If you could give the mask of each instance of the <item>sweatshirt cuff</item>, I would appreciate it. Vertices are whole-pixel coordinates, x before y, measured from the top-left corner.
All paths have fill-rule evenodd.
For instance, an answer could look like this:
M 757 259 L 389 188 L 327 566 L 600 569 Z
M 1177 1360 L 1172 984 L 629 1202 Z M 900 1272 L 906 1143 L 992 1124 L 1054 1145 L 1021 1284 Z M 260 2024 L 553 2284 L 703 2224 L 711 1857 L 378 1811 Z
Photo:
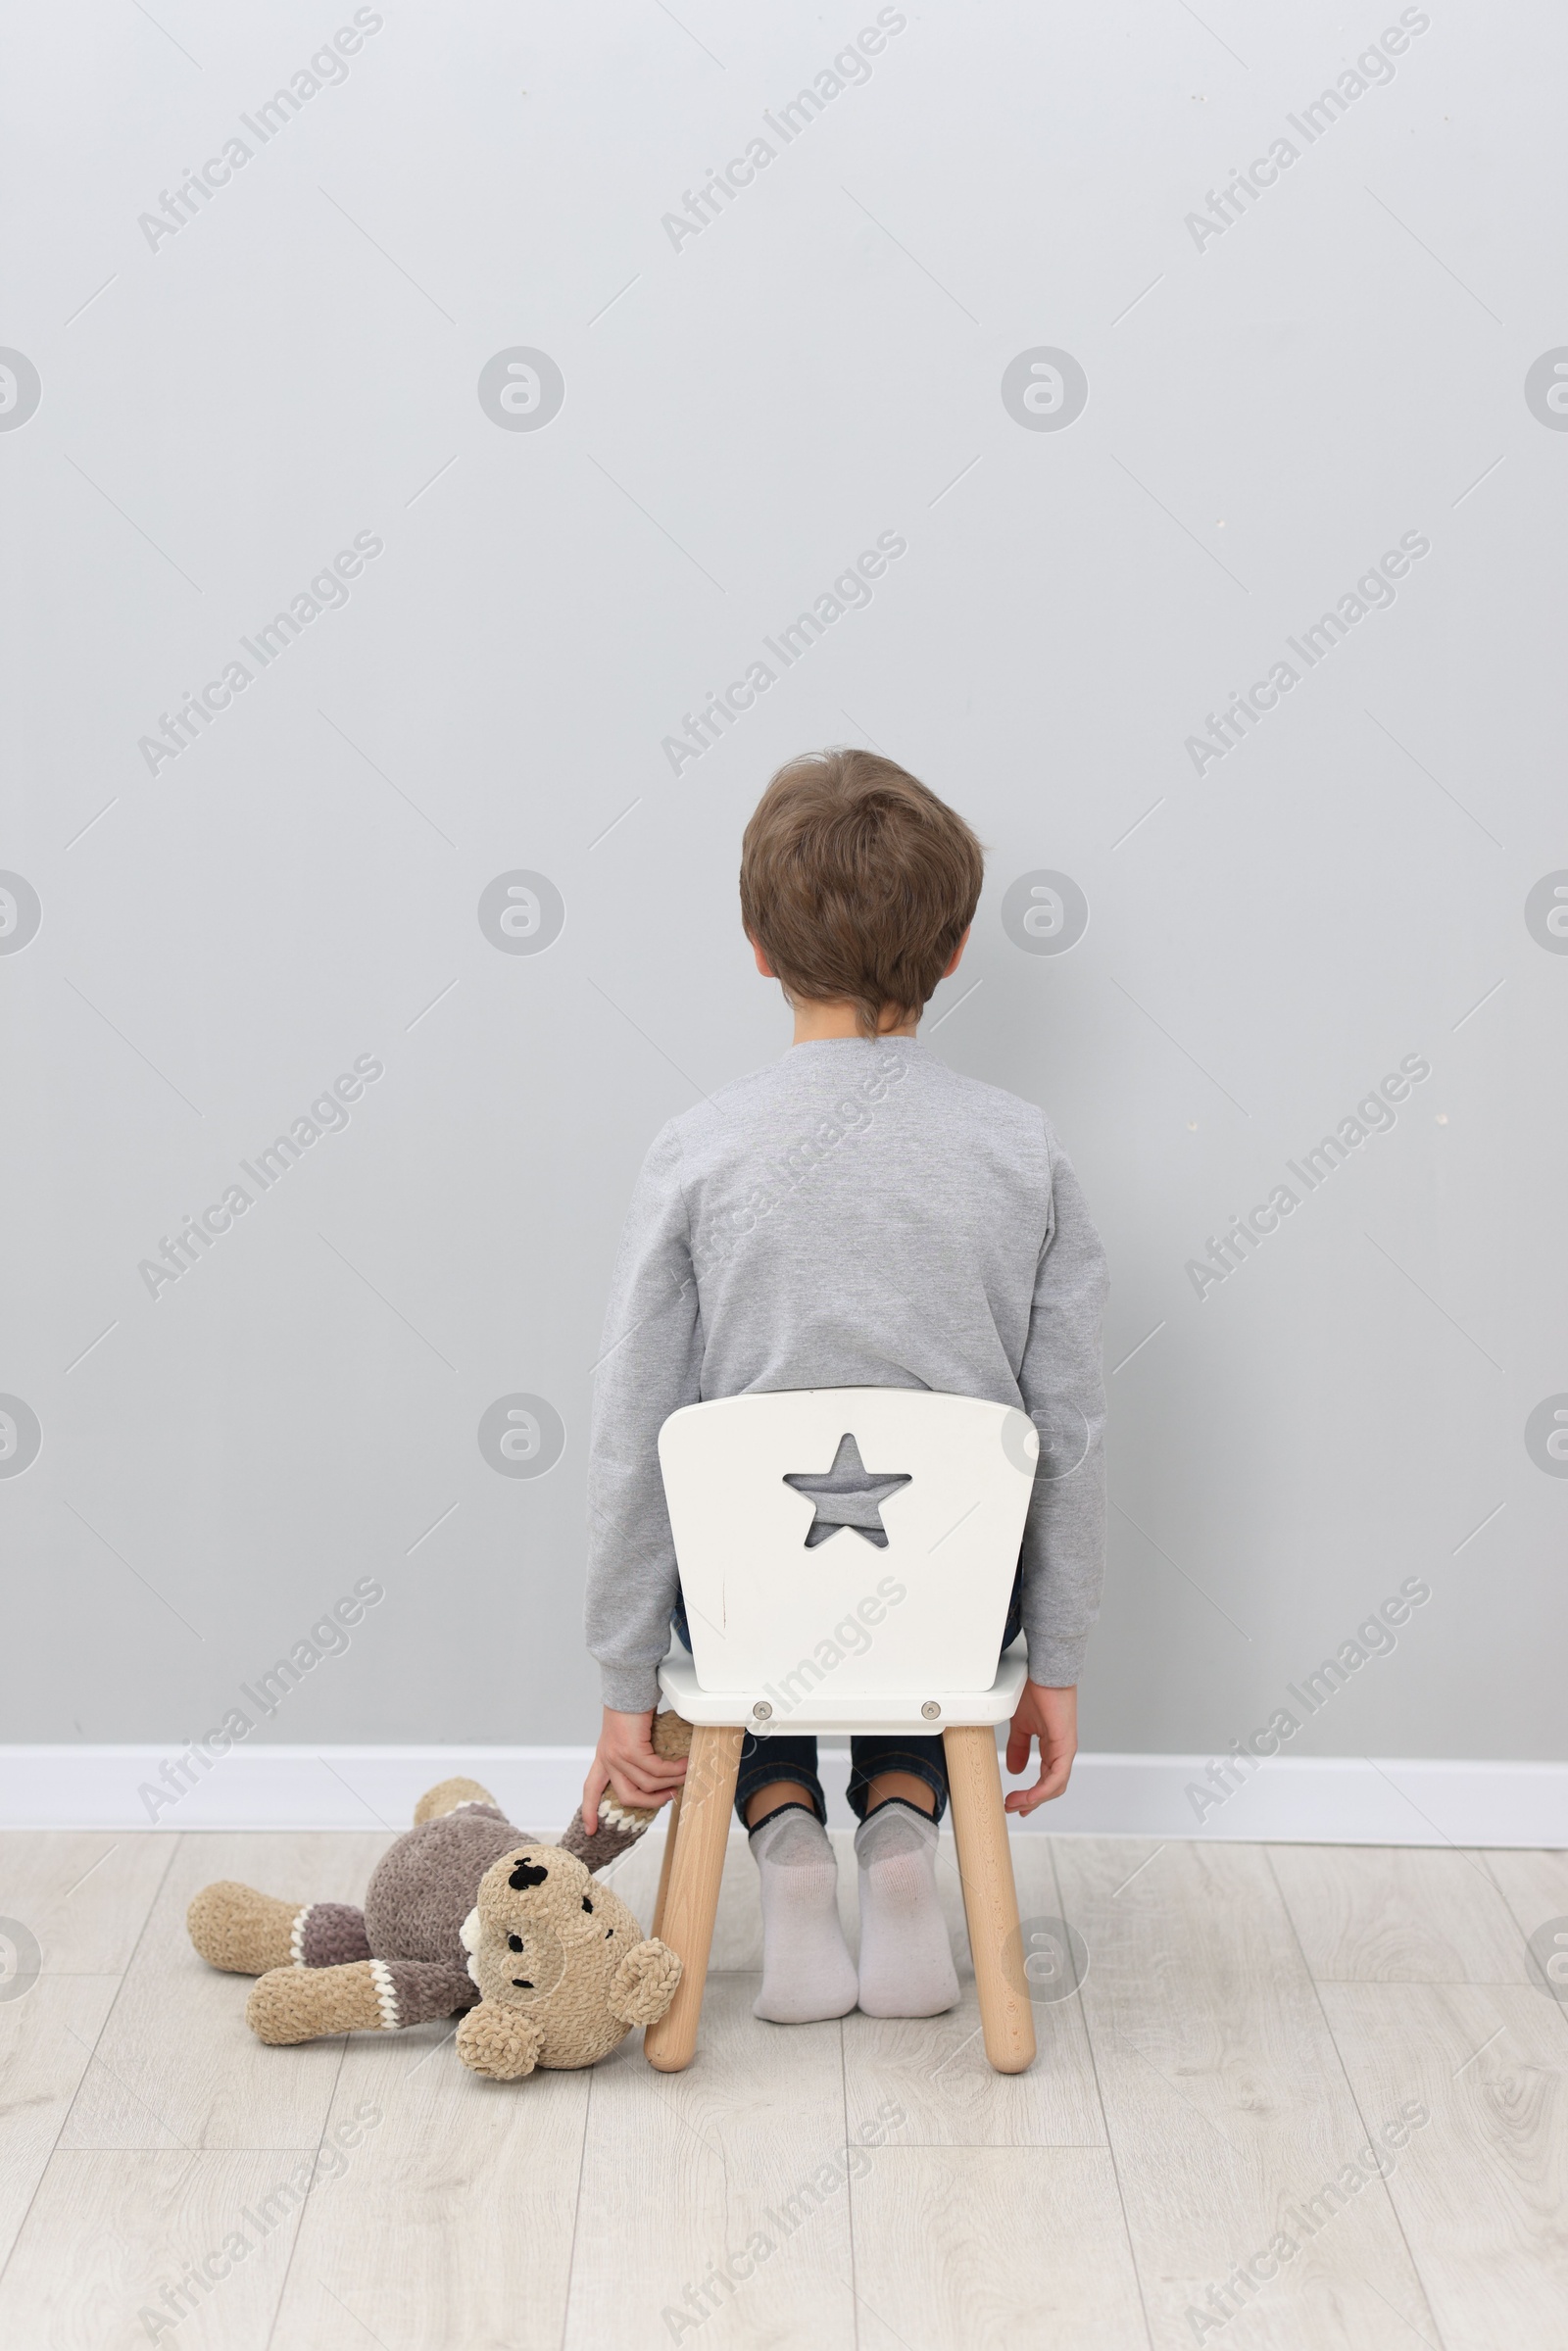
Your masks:
M 1087 1634 L 1075 1639 L 1028 1639 L 1028 1679 L 1040 1686 L 1055 1688 L 1075 1687 L 1080 1682 L 1087 1652 L 1088 1638 Z
M 602 1705 L 612 1710 L 634 1713 L 655 1709 L 660 1701 L 657 1667 L 649 1665 L 623 1664 L 610 1665 L 601 1663 Z

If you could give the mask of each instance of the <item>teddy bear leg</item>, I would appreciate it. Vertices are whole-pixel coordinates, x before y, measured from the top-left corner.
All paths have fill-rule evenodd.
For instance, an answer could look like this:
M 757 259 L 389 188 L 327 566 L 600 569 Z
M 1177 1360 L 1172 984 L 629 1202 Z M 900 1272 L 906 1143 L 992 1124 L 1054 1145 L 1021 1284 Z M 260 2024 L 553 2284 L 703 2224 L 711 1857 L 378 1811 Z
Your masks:
M 470 2007 L 479 1995 L 466 1969 L 435 1963 L 365 1959 L 346 1964 L 278 1968 L 262 1977 L 249 1995 L 245 2016 L 253 2031 L 266 2042 L 286 2045 L 348 2032 L 394 2031 Z
M 381 2022 L 386 2029 L 397 2029 L 447 2017 L 472 2007 L 480 1995 L 466 1969 L 437 1962 L 384 1961 L 372 1961 L 381 2001 Z
M 212 1966 L 228 1971 L 260 1976 L 272 1969 L 290 1966 L 293 1959 L 292 1935 L 302 1913 L 301 1904 L 265 1894 L 236 1882 L 219 1882 L 197 1892 L 187 1910 L 187 1929 L 196 1951 Z
M 214 1967 L 258 1976 L 285 1967 L 325 1968 L 370 1958 L 363 1914 L 357 1907 L 335 1903 L 301 1904 L 266 1894 L 234 1882 L 220 1882 L 199 1891 L 187 1910 L 187 1929 L 196 1951 Z
M 259 2038 L 273 2045 L 290 2045 L 353 2031 L 381 2029 L 384 2014 L 373 1961 L 367 1960 L 311 1970 L 291 1964 L 267 1973 L 253 1985 L 247 2001 L 246 2020 Z
M 324 1969 L 370 1959 L 371 1954 L 362 1910 L 349 1904 L 316 1903 L 302 1909 L 295 1920 L 291 1935 L 291 1957 L 295 1965 L 312 1969 Z

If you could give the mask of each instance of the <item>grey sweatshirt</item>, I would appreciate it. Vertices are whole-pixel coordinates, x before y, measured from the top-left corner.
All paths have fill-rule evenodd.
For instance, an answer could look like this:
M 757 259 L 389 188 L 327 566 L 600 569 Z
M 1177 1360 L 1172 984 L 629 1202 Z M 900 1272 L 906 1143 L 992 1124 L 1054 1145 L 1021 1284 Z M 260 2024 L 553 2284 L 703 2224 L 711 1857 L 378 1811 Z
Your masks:
M 1076 1684 L 1100 1600 L 1105 1533 L 1101 1323 L 1107 1283 L 1104 1255 L 1073 1170 L 1040 1108 L 952 1070 L 918 1041 L 842 1039 L 804 1044 L 664 1125 L 644 1161 L 623 1232 L 598 1365 L 590 1445 L 587 1641 L 602 1670 L 604 1704 L 631 1712 L 653 1706 L 679 1581 L 656 1445 L 662 1422 L 681 1405 L 744 1393 L 861 1385 L 925 1389 L 1024 1406 L 1041 1432 L 1041 1459 L 1022 1543 L 1023 1617 L 1033 1681 Z

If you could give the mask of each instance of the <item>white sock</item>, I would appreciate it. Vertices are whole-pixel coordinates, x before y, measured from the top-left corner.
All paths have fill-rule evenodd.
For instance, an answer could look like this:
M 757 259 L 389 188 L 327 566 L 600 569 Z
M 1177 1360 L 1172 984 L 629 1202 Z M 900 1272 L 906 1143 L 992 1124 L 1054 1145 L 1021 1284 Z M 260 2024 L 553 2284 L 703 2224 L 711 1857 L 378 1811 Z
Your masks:
M 860 1935 L 858 2006 L 867 2015 L 891 2018 L 921 2018 L 945 2012 L 958 2003 L 959 1989 L 947 1928 L 935 1883 L 935 1861 L 939 1833 L 936 1821 L 901 1799 L 893 1799 L 877 1807 L 856 1832 L 855 1844 L 859 1874 Z
M 837 1863 L 826 1832 L 810 1810 L 791 1806 L 775 1812 L 749 1835 L 760 1871 L 763 1931 L 763 1976 L 753 2015 L 785 2025 L 841 2017 L 856 2005 L 857 1973 L 844 1938 L 837 1908 Z

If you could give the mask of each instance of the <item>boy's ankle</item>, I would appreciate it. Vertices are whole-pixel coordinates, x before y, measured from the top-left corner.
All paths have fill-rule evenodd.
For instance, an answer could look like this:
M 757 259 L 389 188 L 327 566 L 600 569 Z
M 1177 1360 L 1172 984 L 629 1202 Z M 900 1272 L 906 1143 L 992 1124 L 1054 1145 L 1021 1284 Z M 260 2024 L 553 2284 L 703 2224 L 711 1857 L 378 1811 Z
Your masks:
M 902 1795 L 894 1795 L 868 1805 L 857 1829 L 857 1847 L 859 1842 L 859 1832 L 867 1829 L 878 1819 L 891 1812 L 903 1812 L 922 1827 L 935 1830 L 937 1825 L 932 1810 L 914 1804 Z
M 820 1819 L 811 1791 L 800 1781 L 781 1779 L 757 1788 L 746 1802 L 745 1822 L 748 1832 L 757 1828 L 775 1811 L 791 1804 L 804 1807 Z
M 764 1810 L 760 1810 L 756 1819 L 749 1819 L 747 1823 L 747 1836 L 752 1839 L 782 1815 L 792 1813 L 804 1813 L 814 1825 L 821 1826 L 814 1808 L 802 1794 L 783 1800 Z
M 875 1773 L 866 1785 L 865 1817 L 888 1801 L 899 1800 L 931 1818 L 936 1816 L 937 1802 L 935 1793 L 927 1782 L 914 1773 L 895 1769 Z

